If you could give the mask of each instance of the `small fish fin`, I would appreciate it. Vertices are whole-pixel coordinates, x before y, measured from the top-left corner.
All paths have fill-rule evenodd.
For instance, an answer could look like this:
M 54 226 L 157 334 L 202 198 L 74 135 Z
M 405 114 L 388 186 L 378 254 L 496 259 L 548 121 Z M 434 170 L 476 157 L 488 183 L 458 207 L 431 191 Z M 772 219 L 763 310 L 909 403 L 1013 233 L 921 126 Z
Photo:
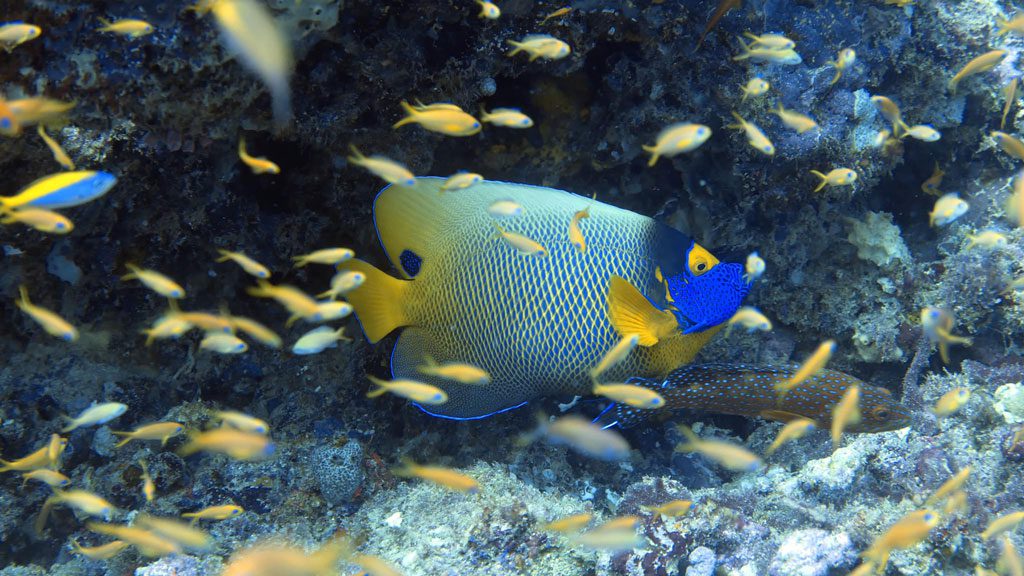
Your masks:
M 130 280 L 138 278 L 138 274 L 141 270 L 138 266 L 130 262 L 125 264 L 126 269 L 128 269 L 130 273 L 121 276 L 121 280 Z
M 113 447 L 119 448 L 125 445 L 130 442 L 133 438 L 131 432 L 123 431 L 111 431 L 112 435 L 118 436 L 124 438 Z
M 610 278 L 607 299 L 607 303 L 609 320 L 620 336 L 625 337 L 632 334 L 639 334 L 639 344 L 646 347 L 652 346 L 673 333 L 678 327 L 677 321 L 671 313 L 658 309 L 634 286 L 630 282 L 619 276 L 614 275 Z
M 506 232 L 501 226 L 496 223 L 492 223 L 494 230 L 494 234 L 490 238 L 494 240 L 500 239 Z
M 366 159 L 366 157 L 354 144 L 349 144 L 349 148 L 353 155 L 347 158 L 350 163 L 358 163 Z
M 965 345 L 968 346 L 972 345 L 972 341 L 970 338 L 953 335 L 947 328 L 937 327 L 936 331 L 941 338 L 948 343 Z
M 103 17 L 97 17 L 97 18 L 101 23 L 104 27 L 108 27 L 112 26 L 113 23 L 109 20 Z
M 510 45 L 515 48 L 506 54 L 509 56 L 513 56 L 524 50 L 523 43 L 516 41 L 510 40 L 505 41 Z
M 409 456 L 403 456 L 400 458 L 401 466 L 397 467 L 391 469 L 391 473 L 395 476 L 406 478 L 413 477 L 415 476 L 415 463 Z
M 828 177 L 823 173 L 819 171 L 815 170 L 810 170 L 810 173 L 818 177 L 820 181 L 818 185 L 814 190 L 814 192 L 818 192 L 826 186 L 828 182 Z
M 55 491 L 55 495 L 51 496 L 46 499 L 36 520 L 34 526 L 35 531 L 37 535 L 41 535 L 44 529 L 50 512 L 55 502 L 57 501 L 59 492 Z
M 25 306 L 31 305 L 31 301 L 29 297 L 28 290 L 26 285 L 19 285 L 19 297 L 18 302 Z
M 683 434 L 686 439 L 686 442 L 681 444 L 676 447 L 676 451 L 694 451 L 701 441 L 699 437 L 687 426 L 679 423 L 676 427 L 679 432 Z
M 215 262 L 219 263 L 227 261 L 231 259 L 231 253 L 226 250 L 221 248 L 217 248 L 218 252 L 221 256 L 216 259 Z
M 743 130 L 746 122 L 743 117 L 739 115 L 736 111 L 731 111 L 731 114 L 737 122 L 736 124 L 731 124 L 727 125 L 727 128 L 738 129 Z
M 1009 20 L 996 16 L 996 25 L 998 30 L 996 36 L 1000 37 L 1007 34 L 1009 31 L 1008 26 Z
M 382 380 L 369 375 L 365 376 L 375 385 L 379 387 L 370 391 L 366 395 L 367 398 L 375 398 L 385 394 L 388 390 L 386 382 Z
M 370 343 L 375 343 L 397 328 L 408 325 L 409 321 L 402 305 L 411 282 L 395 278 L 358 259 L 353 259 L 338 265 L 338 271 L 355 270 L 365 274 L 366 282 L 348 293 L 346 297 L 353 307 L 356 315 Z
M 176 300 L 172 299 L 168 299 L 168 304 L 169 310 L 173 313 L 178 314 L 176 313 L 181 313 L 181 309 Z
M 77 424 L 75 423 L 75 419 L 65 414 L 61 414 L 61 419 L 68 422 L 68 426 L 64 427 L 61 431 L 61 433 L 66 433 L 72 431 L 77 428 Z
M 897 121 L 893 123 L 893 136 L 897 136 L 901 139 L 905 137 L 907 132 L 909 132 L 910 128 L 902 119 L 897 119 Z M 936 163 L 936 169 L 938 169 L 938 163 Z M 944 176 L 944 172 L 939 172 Z M 901 130 L 903 134 L 901 136 Z
M 805 416 L 787 411 L 778 409 L 767 409 L 769 410 L 764 410 L 758 413 L 758 415 L 765 419 L 787 423 L 795 419 L 806 418 Z
M 737 39 L 740 43 L 742 52 L 737 56 L 733 57 L 734 62 L 735 61 L 747 59 L 750 57 L 751 53 L 749 45 L 744 42 L 743 39 L 738 37 Z M 700 40 L 703 41 L 703 35 Z
M 939 341 L 938 346 L 940 354 L 943 364 L 950 364 L 949 351 L 949 344 L 944 341 Z
M 402 101 L 401 103 L 402 110 L 406 112 L 407 116 L 403 118 L 394 124 L 393 123 L 393 128 L 398 128 L 402 126 L 417 122 L 416 117 L 419 113 L 415 108 L 406 101 Z M 363 156 L 352 146 L 353 150 L 358 156 Z
M 422 358 L 423 363 L 421 366 L 420 372 L 425 373 L 429 369 L 438 367 L 439 365 L 436 361 L 432 355 L 426 354 Z

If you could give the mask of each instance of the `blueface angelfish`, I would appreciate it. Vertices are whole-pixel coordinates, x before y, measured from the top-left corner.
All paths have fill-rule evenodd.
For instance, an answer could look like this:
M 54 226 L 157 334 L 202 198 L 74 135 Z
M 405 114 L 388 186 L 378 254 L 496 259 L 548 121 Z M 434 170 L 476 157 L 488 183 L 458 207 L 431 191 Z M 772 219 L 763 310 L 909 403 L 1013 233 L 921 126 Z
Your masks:
M 814 420 L 819 429 L 828 429 L 832 419 L 832 410 L 849 387 L 856 385 L 861 389 L 860 408 L 862 418 L 859 424 L 846 428 L 851 432 L 879 432 L 895 430 L 910 425 L 910 412 L 895 400 L 887 389 L 868 385 L 853 376 L 827 368 L 812 376 L 790 391 L 780 400 L 774 386 L 792 377 L 799 366 L 782 366 L 710 363 L 701 365 L 693 364 L 678 368 L 662 379 L 632 378 L 628 383 L 652 389 L 663 396 L 668 410 L 688 409 L 762 418 L 784 422 L 799 418 Z M 653 413 L 618 404 L 611 404 L 597 420 L 606 427 L 614 426 L 628 427 L 650 418 Z
M 742 264 L 722 263 L 690 237 L 644 216 L 564 191 L 526 185 L 484 181 L 465 191 L 438 193 L 445 179 L 421 178 L 415 188 L 387 187 L 374 200 L 374 217 L 379 239 L 401 279 L 387 275 L 364 261 L 350 260 L 338 269 L 365 272 L 366 281 L 347 295 L 369 341 L 377 342 L 396 329 L 403 328 L 391 357 L 392 378 L 423 379 L 449 394 L 447 403 L 419 407 L 432 415 L 457 419 L 479 418 L 523 405 L 533 398 L 554 394 L 589 394 L 592 385 L 587 374 L 613 346 L 629 333 L 643 332 L 639 346 L 603 378 L 617 382 L 629 376 L 660 377 L 692 359 L 736 311 L 748 291 Z M 543 258 L 523 256 L 505 242 L 496 239 L 488 207 L 503 199 L 524 207 L 521 215 L 501 221 L 508 230 L 542 244 L 548 252 Z M 438 362 L 466 362 L 488 371 L 492 378 L 488 385 L 466 386 L 419 372 L 428 357 Z M 590 206 L 586 223 L 587 251 L 579 252 L 565 232 L 575 213 Z

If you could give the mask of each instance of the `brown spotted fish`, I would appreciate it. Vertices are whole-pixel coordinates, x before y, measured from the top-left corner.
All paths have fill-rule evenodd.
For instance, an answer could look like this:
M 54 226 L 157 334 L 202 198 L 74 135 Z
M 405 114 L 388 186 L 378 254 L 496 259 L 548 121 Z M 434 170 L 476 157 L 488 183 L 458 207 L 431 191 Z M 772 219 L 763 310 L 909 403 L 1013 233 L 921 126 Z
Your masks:
M 857 384 L 861 390 L 860 409 L 862 416 L 861 423 L 848 429 L 852 432 L 879 432 L 899 429 L 910 425 L 910 415 L 907 409 L 898 403 L 886 389 L 868 385 L 853 376 L 827 368 L 810 377 L 779 400 L 775 388 L 776 383 L 786 381 L 796 372 L 798 366 L 763 366 L 714 363 L 699 365 L 686 365 L 672 372 L 663 379 L 630 378 L 628 383 L 657 391 L 665 400 L 665 409 L 671 411 L 686 409 L 762 418 L 784 422 L 800 417 L 814 420 L 820 429 L 829 429 L 833 408 L 848 388 Z M 652 411 L 636 409 L 619 403 L 610 406 L 599 417 L 599 423 L 606 427 L 614 426 L 629 427 L 655 415 Z

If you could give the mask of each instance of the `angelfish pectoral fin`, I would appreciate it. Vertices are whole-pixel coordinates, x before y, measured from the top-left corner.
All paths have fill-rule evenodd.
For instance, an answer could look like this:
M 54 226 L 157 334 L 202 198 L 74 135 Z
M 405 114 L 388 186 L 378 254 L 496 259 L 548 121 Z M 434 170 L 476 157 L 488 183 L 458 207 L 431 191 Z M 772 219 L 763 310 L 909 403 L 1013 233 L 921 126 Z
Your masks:
M 677 331 L 678 324 L 673 314 L 657 308 L 634 286 L 622 277 L 613 275 L 610 279 L 607 297 L 607 311 L 610 322 L 620 336 L 624 337 L 631 334 L 638 334 L 640 346 L 650 347 Z

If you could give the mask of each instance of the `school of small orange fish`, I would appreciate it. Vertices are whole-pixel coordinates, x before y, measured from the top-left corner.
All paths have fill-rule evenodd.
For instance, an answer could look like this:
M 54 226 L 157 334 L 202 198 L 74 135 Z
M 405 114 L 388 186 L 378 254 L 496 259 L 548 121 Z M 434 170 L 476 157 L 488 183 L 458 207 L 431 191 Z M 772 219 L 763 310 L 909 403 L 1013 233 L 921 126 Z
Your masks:
M 201 520 L 226 520 L 245 512 L 231 503 L 182 514 L 189 522 L 138 514 L 130 526 L 109 523 L 117 508 L 98 494 L 70 487 L 71 480 L 59 471 L 67 439 L 54 432 L 48 443 L 29 455 L 10 461 L 0 460 L 0 472 L 21 472 L 25 482 L 38 481 L 53 489 L 34 523 L 42 535 L 52 506 L 67 506 L 96 521 L 85 522 L 88 530 L 115 539 L 89 548 L 72 539 L 73 551 L 93 559 L 108 560 L 131 546 L 147 558 L 211 548 L 211 536 L 195 526 Z M 252 319 L 221 312 L 183 311 L 177 303 L 187 295 L 180 283 L 157 271 L 128 264 L 123 280 L 136 281 L 168 300 L 168 310 L 144 331 L 146 345 L 160 339 L 176 339 L 195 328 L 205 332 L 199 348 L 221 354 L 240 354 L 249 348 L 238 332 L 269 347 L 280 348 L 283 340 L 273 330 Z M 275 118 L 287 117 L 290 53 L 265 7 L 253 0 L 202 0 L 190 8 L 200 16 L 212 11 L 227 43 L 240 47 L 240 61 L 263 80 L 274 97 Z M 166 442 L 187 433 L 189 441 L 177 451 L 183 457 L 203 450 L 247 462 L 274 455 L 268 423 L 241 412 L 227 410 L 210 413 L 210 427 L 204 431 L 188 430 L 178 422 L 157 422 L 114 434 L 123 438 L 117 448 L 134 440 Z M 273 540 L 236 552 L 222 573 L 226 575 L 333 574 L 341 561 L 358 566 L 364 575 L 387 576 L 401 573 L 382 559 L 356 553 L 351 540 L 342 533 L 312 552 Z M 270 283 L 271 270 L 243 253 L 218 247 L 216 263 L 232 262 L 257 279 L 249 294 L 275 300 L 291 314 L 287 326 L 301 319 L 316 324 L 347 318 L 354 309 L 341 298 L 366 280 L 361 272 L 339 272 L 328 289 L 314 297 L 295 287 Z M 883 574 L 891 552 L 919 545 L 943 519 L 966 510 L 965 486 L 971 475 L 970 465 L 957 472 L 925 501 L 925 508 L 911 512 L 877 537 L 851 575 Z M 483 123 L 510 128 L 531 128 L 534 121 L 517 109 L 496 108 L 477 119 L 452 103 L 400 103 L 406 114 L 393 128 L 414 124 L 449 137 L 479 134 Z M 18 136 L 24 127 L 36 125 L 38 134 L 63 169 L 74 172 L 76 164 L 44 128 L 64 123 L 74 105 L 41 97 L 0 101 L 0 134 Z M 546 421 L 522 442 L 543 436 L 599 459 L 625 458 L 630 448 L 620 436 L 573 415 Z M 571 543 L 594 549 L 621 550 L 642 545 L 637 516 L 618 517 L 586 530 L 594 515 L 587 513 L 554 520 L 540 527 L 564 535 Z M 34 201 L 56 190 L 52 175 L 34 182 L 15 196 L 0 198 L 0 224 L 25 224 L 45 233 L 66 234 L 74 230 L 71 221 L 55 211 L 33 207 Z M 597 377 L 626 357 L 638 343 L 637 335 L 623 338 L 591 371 L 594 393 L 639 408 L 659 409 L 666 402 L 657 392 L 626 384 L 600 384 Z M 754 471 L 764 466 L 761 458 L 736 444 L 700 438 L 684 426 L 678 428 L 687 439 L 676 450 L 697 452 L 736 472 Z M 680 123 L 666 127 L 646 150 L 651 168 L 660 159 L 695 150 L 711 137 L 711 128 L 700 124 Z M 942 137 L 931 125 L 905 123 L 898 105 L 883 95 L 870 98 L 891 128 L 878 132 L 875 146 L 892 146 L 907 137 L 932 143 Z M 801 62 L 793 41 L 779 34 L 748 34 L 736 59 L 785 64 Z M 920 326 L 948 364 L 950 344 L 970 345 L 970 339 L 953 335 L 954 318 L 948 310 L 928 306 L 921 311 Z M 481 489 L 475 479 L 453 470 L 406 461 L 393 475 L 423 479 L 470 495 Z M 938 165 L 920 189 L 938 198 L 929 216 L 931 226 L 945 226 L 968 211 L 968 203 L 956 195 L 938 192 L 944 173 Z M 395 186 L 415 187 L 417 177 L 401 164 L 382 156 L 365 156 L 354 145 L 349 160 Z M 511 42 L 510 58 L 524 52 L 530 61 L 562 59 L 571 53 L 570 45 L 549 35 L 535 34 Z M 388 392 L 430 405 L 448 400 L 440 388 L 410 380 L 385 381 L 368 377 L 377 388 L 366 395 L 371 398 Z M 78 330 L 55 313 L 31 302 L 23 285 L 16 305 L 48 333 L 70 343 L 78 339 Z M 825 367 L 838 345 L 831 339 L 820 345 L 790 379 L 775 386 L 780 398 Z M 420 371 L 469 385 L 489 383 L 488 372 L 469 364 L 428 362 Z M 129 409 L 124 403 L 96 403 L 68 422 L 60 434 L 113 421 Z M 321 326 L 306 333 L 290 348 L 294 354 L 316 354 L 347 339 L 343 330 Z M 860 421 L 857 386 L 850 388 L 833 411 L 832 440 L 838 447 L 844 428 Z M 952 94 L 966 78 L 994 69 L 1007 55 L 1007 50 L 996 49 L 970 60 L 947 84 Z M 765 155 L 775 155 L 775 147 L 762 129 L 733 110 L 736 123 L 728 126 L 743 133 L 751 147 Z M 8 52 L 42 34 L 40 27 L 23 23 L 0 25 L 0 45 Z M 349 248 L 327 248 L 294 257 L 296 267 L 312 264 L 336 266 L 355 256 Z M 103 20 L 98 30 L 136 39 L 153 32 L 155 27 L 141 20 Z M 856 183 L 857 171 L 843 167 L 810 171 L 819 180 L 813 191 Z M 802 135 L 819 127 L 811 117 L 778 104 L 772 111 L 786 127 Z M 814 421 L 799 418 L 785 425 L 765 454 L 770 457 L 783 443 L 801 438 L 814 429 Z M 938 420 L 955 412 L 971 397 L 968 388 L 954 388 L 941 397 L 931 410 Z M 773 323 L 754 307 L 743 307 L 727 322 L 754 331 L 770 331 Z M 1013 188 L 1005 214 L 1016 225 L 1024 228 L 1024 171 L 1013 179 Z M 980 535 L 983 540 L 995 539 L 1024 523 L 1024 510 L 996 517 Z M 243 137 L 239 137 L 237 156 L 255 174 L 280 174 L 280 167 L 269 159 L 251 156 Z M 999 573 L 1024 576 L 1024 563 L 1009 538 L 1002 537 Z M 1007 236 L 991 229 L 967 235 L 968 248 L 994 249 L 1007 245 Z M 1024 161 L 1024 141 L 1002 131 L 992 131 L 989 136 L 1006 154 Z M 498 229 L 500 237 L 524 254 L 545 255 L 546 249 L 534 240 Z M 484 180 L 480 174 L 459 172 L 446 179 L 441 190 L 464 190 Z M 740 104 L 769 93 L 769 82 L 755 76 L 740 88 Z M 674 500 L 645 510 L 670 517 L 687 514 L 695 504 L 688 500 Z M 855 50 L 843 47 L 829 64 L 835 68 L 834 85 L 856 61 Z M 999 35 L 1024 35 L 1024 14 L 998 21 Z M 586 209 L 574 215 L 567 234 L 581 252 L 587 245 L 577 222 L 588 215 Z M 767 265 L 754 251 L 746 260 L 747 281 L 757 280 Z M 523 208 L 512 202 L 497 202 L 487 210 L 495 217 L 517 216 Z M 1007 85 L 1000 129 L 1015 101 L 1018 79 Z M 498 19 L 501 9 L 487 0 L 477 0 L 480 18 Z M 157 497 L 155 486 L 142 459 L 143 492 L 148 502 Z M 572 12 L 568 6 L 545 15 L 540 24 Z M 735 3 L 724 0 L 708 29 Z M 1024 277 L 1014 281 L 1007 290 L 1024 290 Z M 1014 435 L 1012 443 L 1024 442 L 1024 425 Z M 905 6 L 908 0 L 885 0 L 886 4 Z M 977 565 L 977 575 L 997 574 Z

